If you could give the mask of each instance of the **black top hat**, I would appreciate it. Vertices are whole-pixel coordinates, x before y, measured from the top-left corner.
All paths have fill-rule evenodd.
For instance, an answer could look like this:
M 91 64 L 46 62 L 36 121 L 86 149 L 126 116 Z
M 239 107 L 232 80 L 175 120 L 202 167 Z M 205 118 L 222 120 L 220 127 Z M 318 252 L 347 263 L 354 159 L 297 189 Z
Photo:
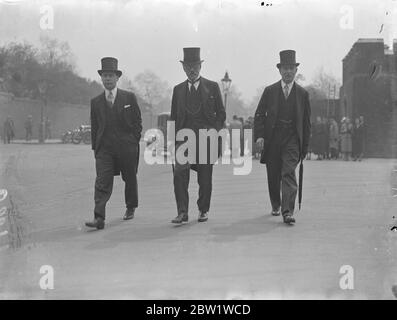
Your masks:
M 184 60 L 179 62 L 186 63 L 200 63 L 204 61 L 200 59 L 200 48 L 196 47 L 191 47 L 189 48 L 183 48 L 184 54 Z
M 295 56 L 296 52 L 293 50 L 282 50 L 284 51 L 280 51 L 279 56 L 280 54 L 280 63 L 277 64 L 277 68 L 280 68 L 281 65 L 292 65 L 299 66 L 299 63 L 296 63 L 296 59 Z
M 118 77 L 119 77 L 123 74 L 122 73 L 119 69 L 118 71 L 118 61 L 116 58 L 110 57 L 105 57 L 101 59 L 102 70 L 98 70 L 99 75 L 102 75 L 103 72 L 115 72 Z

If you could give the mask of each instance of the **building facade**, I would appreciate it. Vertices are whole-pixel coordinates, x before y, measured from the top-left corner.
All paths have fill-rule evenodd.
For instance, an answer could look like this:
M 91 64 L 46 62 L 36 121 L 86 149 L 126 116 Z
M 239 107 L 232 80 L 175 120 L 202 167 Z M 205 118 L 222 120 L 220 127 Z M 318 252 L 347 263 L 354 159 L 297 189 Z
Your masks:
M 397 72 L 396 68 L 397 60 L 397 39 L 393 43 L 393 48 L 388 48 L 384 43 L 383 39 L 360 39 L 353 44 L 351 49 L 343 60 L 343 84 L 340 91 L 340 111 L 342 115 L 348 117 L 353 120 L 363 115 L 366 129 L 366 134 L 365 153 L 367 157 L 396 157 L 397 145 L 396 127 L 397 121 Z

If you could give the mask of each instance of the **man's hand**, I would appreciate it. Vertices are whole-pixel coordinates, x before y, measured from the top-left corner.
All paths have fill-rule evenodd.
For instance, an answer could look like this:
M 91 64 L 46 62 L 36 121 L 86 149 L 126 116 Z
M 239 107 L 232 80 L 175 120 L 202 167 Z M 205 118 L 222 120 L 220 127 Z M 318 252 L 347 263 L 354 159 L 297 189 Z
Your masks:
M 264 138 L 258 138 L 256 141 L 257 146 L 262 150 L 264 147 Z

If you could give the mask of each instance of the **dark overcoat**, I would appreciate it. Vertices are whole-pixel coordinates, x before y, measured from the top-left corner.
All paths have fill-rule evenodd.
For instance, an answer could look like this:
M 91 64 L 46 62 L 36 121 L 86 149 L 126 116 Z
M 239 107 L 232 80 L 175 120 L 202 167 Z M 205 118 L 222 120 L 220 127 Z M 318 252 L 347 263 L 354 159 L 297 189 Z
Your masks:
M 224 124 L 226 119 L 226 114 L 221 95 L 219 85 L 215 82 L 201 77 L 198 89 L 200 93 L 201 101 L 204 114 L 208 122 L 208 127 L 216 129 L 218 131 L 224 128 Z M 175 122 L 175 128 L 176 132 L 184 128 L 186 109 L 188 86 L 188 82 L 187 80 L 174 87 L 173 92 L 171 108 L 171 114 L 170 119 Z M 218 142 L 218 156 L 221 150 L 221 146 Z
M 137 146 L 137 165 L 138 167 L 139 155 L 139 142 L 141 137 L 142 125 L 141 113 L 134 93 L 128 91 L 117 89 L 116 97 L 112 108 L 116 108 L 117 116 L 117 124 L 121 146 L 126 145 L 133 144 Z M 106 123 L 106 108 L 108 108 L 105 96 L 105 92 L 104 92 L 91 100 L 91 111 L 90 115 L 91 119 L 91 139 L 92 149 L 96 155 L 102 142 Z M 115 161 L 114 170 L 114 175 L 120 175 L 120 168 Z
M 266 163 L 267 153 L 270 142 L 272 138 L 278 115 L 280 91 L 281 89 L 281 80 L 265 88 L 255 113 L 254 126 L 254 142 L 260 137 L 264 139 L 264 147 L 261 154 L 261 163 Z M 307 154 L 311 129 L 310 116 L 311 112 L 308 92 L 295 82 L 294 82 L 296 98 L 296 130 L 299 140 L 300 156 Z

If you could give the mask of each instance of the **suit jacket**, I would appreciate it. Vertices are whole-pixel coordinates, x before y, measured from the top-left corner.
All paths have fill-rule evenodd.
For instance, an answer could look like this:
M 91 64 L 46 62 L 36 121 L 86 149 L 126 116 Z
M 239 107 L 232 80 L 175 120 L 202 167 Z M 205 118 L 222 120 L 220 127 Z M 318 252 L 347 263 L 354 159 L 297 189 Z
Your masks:
M 215 82 L 201 77 L 198 89 L 200 93 L 203 111 L 208 123 L 208 128 L 213 128 L 218 131 L 225 127 L 226 114 L 221 95 L 219 85 Z M 170 120 L 175 121 L 175 128 L 176 132 L 184 128 L 186 112 L 188 86 L 188 82 L 187 80 L 174 87 L 173 91 Z M 221 138 L 219 138 L 216 152 L 218 152 L 218 157 L 221 153 L 222 147 L 219 142 Z M 196 166 L 193 165 L 191 169 L 196 170 Z
M 261 163 L 266 163 L 266 157 L 269 144 L 271 140 L 277 119 L 279 106 L 279 97 L 281 86 L 281 80 L 265 88 L 255 113 L 254 126 L 254 142 L 260 137 L 264 139 L 264 146 L 261 157 Z M 310 117 L 311 111 L 308 92 L 295 82 L 296 106 L 296 130 L 299 140 L 300 156 L 303 157 L 307 152 L 309 143 L 311 128 Z
M 138 105 L 136 97 L 134 93 L 119 89 L 117 89 L 116 97 L 112 108 L 116 108 L 117 114 L 117 120 L 118 131 L 120 134 L 120 139 L 122 144 L 133 144 L 137 145 L 138 151 L 138 160 L 139 158 L 139 142 L 141 137 L 142 127 L 142 122 L 140 109 Z M 91 122 L 91 138 L 92 148 L 96 156 L 102 141 L 106 123 L 106 108 L 108 108 L 105 96 L 105 92 L 104 92 L 91 100 L 91 110 L 90 114 Z M 114 174 L 119 175 L 120 171 L 117 165 L 114 169 Z
M 223 128 L 226 118 L 226 113 L 223 104 L 220 89 L 217 83 L 201 77 L 199 88 L 204 113 L 208 121 L 209 126 L 219 131 Z M 177 131 L 183 128 L 185 120 L 188 86 L 188 82 L 187 80 L 174 87 L 173 92 L 171 110 L 171 120 L 175 121 L 175 130 Z

